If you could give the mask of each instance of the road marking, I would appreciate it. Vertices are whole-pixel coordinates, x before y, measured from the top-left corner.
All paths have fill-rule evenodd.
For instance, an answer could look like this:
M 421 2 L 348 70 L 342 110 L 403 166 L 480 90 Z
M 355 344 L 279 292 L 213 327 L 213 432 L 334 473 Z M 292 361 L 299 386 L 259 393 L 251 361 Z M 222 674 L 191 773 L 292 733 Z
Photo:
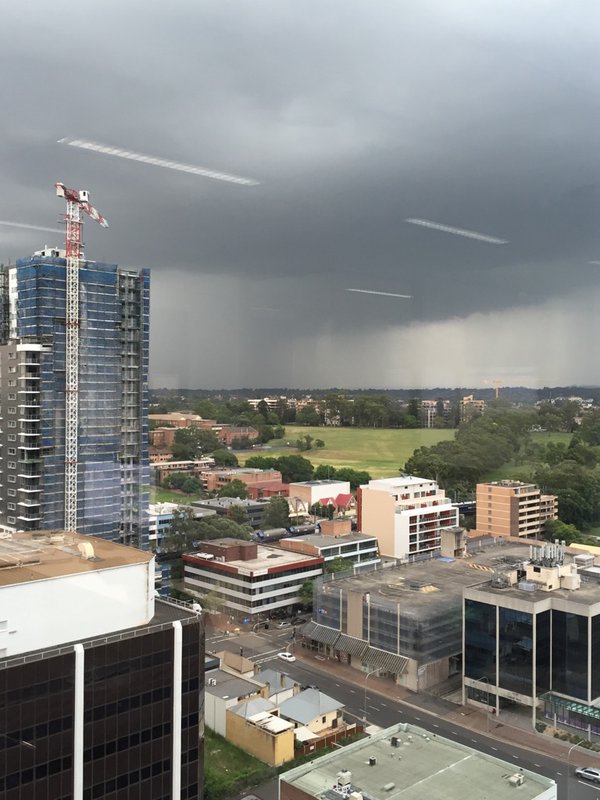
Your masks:
M 515 755 L 512 756 L 512 757 L 517 760 L 519 759 L 519 757 Z
M 561 775 L 563 774 L 562 772 L 558 772 L 557 770 L 556 774 L 559 775 L 563 776 Z
M 498 751 L 498 748 L 492 746 L 491 749 L 495 751 Z
M 420 721 L 421 721 L 421 718 L 417 716 L 415 716 L 415 720 L 416 719 Z
M 387 704 L 386 704 L 382 702 L 381 705 L 386 708 L 388 707 Z
M 451 730 L 451 733 L 454 735 L 458 735 L 457 731 L 453 730 Z
M 340 684 L 339 683 L 335 683 L 336 688 L 337 687 L 340 687 Z
M 351 689 L 350 690 L 349 689 L 350 693 L 354 694 L 356 693 L 355 690 Z
M 534 762 L 534 766 L 539 767 L 537 768 L 541 767 L 541 765 L 537 763 Z
M 441 727 L 439 725 L 435 724 L 433 724 L 433 727 L 437 728 Z
M 477 740 L 473 739 L 470 740 L 474 743 L 477 743 Z

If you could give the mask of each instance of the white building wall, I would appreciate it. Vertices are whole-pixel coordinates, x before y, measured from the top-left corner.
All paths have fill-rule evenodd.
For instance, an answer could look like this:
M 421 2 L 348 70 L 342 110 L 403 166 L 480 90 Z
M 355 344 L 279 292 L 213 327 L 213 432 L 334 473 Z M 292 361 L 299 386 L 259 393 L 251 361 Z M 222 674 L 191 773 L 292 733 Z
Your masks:
M 0 654 L 5 657 L 43 648 L 52 648 L 68 642 L 104 635 L 126 628 L 147 624 L 154 615 L 154 586 L 155 564 L 153 559 L 148 562 L 102 570 L 94 569 L 89 572 L 4 586 L 0 588 Z

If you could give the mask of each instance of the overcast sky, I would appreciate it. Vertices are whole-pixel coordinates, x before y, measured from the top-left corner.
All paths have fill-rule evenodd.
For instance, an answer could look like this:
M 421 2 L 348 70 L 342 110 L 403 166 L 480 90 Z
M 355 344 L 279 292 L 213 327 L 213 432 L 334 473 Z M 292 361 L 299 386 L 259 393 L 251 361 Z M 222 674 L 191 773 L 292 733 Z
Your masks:
M 53 227 L 63 207 L 52 191 L 55 180 L 92 191 L 92 201 L 111 223 L 107 231 L 90 221 L 85 227 L 86 256 L 152 270 L 151 386 L 193 387 L 286 386 L 410 387 L 482 385 L 485 379 L 532 386 L 600 382 L 597 344 L 600 340 L 600 262 L 600 211 L 599 82 L 600 6 L 596 0 L 453 0 L 294 0 L 207 0 L 68 2 L 61 0 L 2 3 L 0 66 L 0 219 Z M 259 186 L 241 186 L 84 151 L 56 142 L 63 137 L 77 137 L 258 180 Z M 0 226 L 0 261 L 14 260 L 61 236 Z M 405 218 L 422 218 L 509 241 L 500 245 L 409 224 Z M 410 299 L 346 292 L 347 287 L 411 295 Z

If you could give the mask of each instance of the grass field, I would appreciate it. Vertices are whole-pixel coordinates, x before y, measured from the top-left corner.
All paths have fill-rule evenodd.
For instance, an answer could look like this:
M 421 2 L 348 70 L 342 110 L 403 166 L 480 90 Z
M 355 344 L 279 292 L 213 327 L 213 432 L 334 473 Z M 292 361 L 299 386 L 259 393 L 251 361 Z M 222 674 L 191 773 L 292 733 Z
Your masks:
M 247 451 L 242 454 L 236 453 L 241 464 L 252 455 L 271 455 L 298 454 L 297 448 L 285 446 L 285 442 L 295 443 L 298 438 L 308 434 L 325 442 L 324 448 L 301 453 L 315 465 L 330 464 L 338 468 L 345 467 L 368 471 L 373 478 L 397 475 L 417 447 L 430 446 L 440 441 L 454 438 L 455 430 L 416 429 L 313 428 L 287 425 L 283 446 L 259 451 Z

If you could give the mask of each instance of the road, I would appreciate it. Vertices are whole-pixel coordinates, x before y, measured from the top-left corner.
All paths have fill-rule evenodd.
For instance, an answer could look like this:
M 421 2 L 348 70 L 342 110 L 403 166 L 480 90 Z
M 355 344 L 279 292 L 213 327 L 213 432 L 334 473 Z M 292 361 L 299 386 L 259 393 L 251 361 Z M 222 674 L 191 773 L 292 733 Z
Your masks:
M 401 722 L 413 723 L 429 731 L 509 762 L 517 769 L 521 767 L 554 779 L 557 783 L 559 800 L 600 800 L 600 788 L 576 778 L 574 774 L 575 757 L 571 759 L 571 764 L 524 749 L 460 726 L 437 715 L 404 702 L 370 691 L 366 680 L 366 691 L 359 686 L 345 681 L 333 672 L 329 675 L 305 662 L 285 663 L 277 658 L 277 653 L 287 649 L 290 644 L 290 628 L 262 631 L 258 634 L 244 633 L 229 637 L 213 637 L 207 640 L 207 649 L 225 649 L 238 653 L 240 647 L 244 647 L 244 655 L 258 664 L 271 667 L 285 672 L 302 685 L 315 684 L 323 692 L 345 704 L 344 715 L 362 721 L 365 715 L 369 723 L 382 727 L 388 727 Z

